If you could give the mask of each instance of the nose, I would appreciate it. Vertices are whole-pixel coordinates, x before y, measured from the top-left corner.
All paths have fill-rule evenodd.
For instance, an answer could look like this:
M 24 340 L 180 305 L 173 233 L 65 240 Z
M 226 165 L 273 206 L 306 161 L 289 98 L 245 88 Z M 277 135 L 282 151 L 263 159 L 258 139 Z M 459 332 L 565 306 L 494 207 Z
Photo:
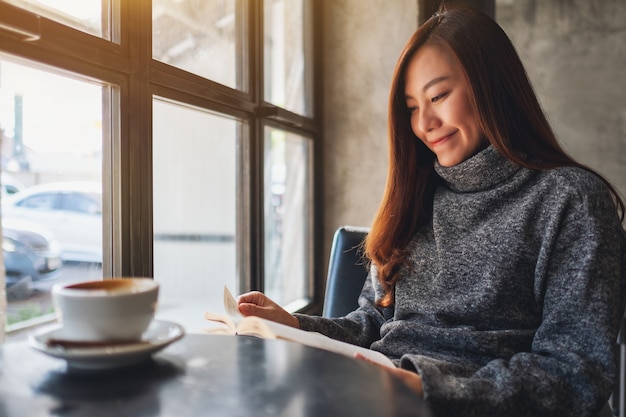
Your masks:
M 430 106 L 426 106 L 420 110 L 417 116 L 417 127 L 419 131 L 423 133 L 427 133 L 437 128 L 441 125 L 441 121 L 437 115 Z

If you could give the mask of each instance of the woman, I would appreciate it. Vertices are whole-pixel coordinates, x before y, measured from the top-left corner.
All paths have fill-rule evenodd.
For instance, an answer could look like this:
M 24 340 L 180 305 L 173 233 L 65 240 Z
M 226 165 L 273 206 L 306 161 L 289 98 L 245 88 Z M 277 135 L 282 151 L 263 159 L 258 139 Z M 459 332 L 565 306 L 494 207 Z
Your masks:
M 359 309 L 342 318 L 330 319 L 287 313 L 258 291 L 239 296 L 239 308 L 243 315 L 257 315 L 380 351 L 393 359 L 399 368 L 392 371 L 426 399 L 436 416 L 594 416 L 606 402 L 616 381 L 616 338 L 623 308 L 620 295 L 624 277 L 625 234 L 621 224 L 625 206 L 612 186 L 598 174 L 571 159 L 561 149 L 539 105 L 520 60 L 506 34 L 492 19 L 469 8 L 442 9 L 421 26 L 408 42 L 397 63 L 391 89 L 389 113 L 390 162 L 386 190 L 365 245 L 365 253 L 371 261 L 370 276 L 359 298 Z

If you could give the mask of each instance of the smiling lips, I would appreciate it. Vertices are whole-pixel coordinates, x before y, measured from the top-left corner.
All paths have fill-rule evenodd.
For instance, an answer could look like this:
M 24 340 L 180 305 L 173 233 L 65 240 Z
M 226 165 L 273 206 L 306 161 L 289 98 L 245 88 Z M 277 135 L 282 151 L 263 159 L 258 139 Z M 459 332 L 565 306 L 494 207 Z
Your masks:
M 448 135 L 440 137 L 434 140 L 428 142 L 433 147 L 435 147 L 445 142 L 454 135 L 458 132 L 458 130 Z

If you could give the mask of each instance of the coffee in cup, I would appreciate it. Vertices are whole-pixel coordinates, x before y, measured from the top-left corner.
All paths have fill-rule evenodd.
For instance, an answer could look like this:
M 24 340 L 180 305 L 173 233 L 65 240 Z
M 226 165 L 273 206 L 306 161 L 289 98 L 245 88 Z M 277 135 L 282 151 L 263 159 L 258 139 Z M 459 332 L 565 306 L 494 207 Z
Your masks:
M 159 285 L 152 278 L 133 278 L 127 277 L 85 282 L 70 284 L 56 284 L 52 290 L 52 296 L 55 309 L 59 321 L 62 325 L 62 338 L 69 341 L 100 342 L 130 342 L 140 340 L 143 333 L 153 319 L 157 304 Z

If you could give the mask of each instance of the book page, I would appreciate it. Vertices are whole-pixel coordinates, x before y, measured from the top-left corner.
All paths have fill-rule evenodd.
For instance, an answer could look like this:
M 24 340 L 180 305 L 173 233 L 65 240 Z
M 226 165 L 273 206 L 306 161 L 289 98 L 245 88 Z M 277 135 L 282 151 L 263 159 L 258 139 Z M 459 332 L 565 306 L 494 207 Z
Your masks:
M 252 316 L 244 318 L 237 326 L 236 329 L 237 335 L 247 335 L 254 336 L 267 339 L 275 339 L 278 337 L 275 332 L 275 331 L 270 328 L 270 324 L 274 323 L 267 320 L 257 317 Z
M 206 333 L 237 334 L 254 336 L 269 339 L 277 338 L 353 357 L 355 353 L 359 353 L 374 362 L 389 367 L 395 367 L 391 360 L 381 353 L 376 351 L 336 340 L 316 332 L 309 332 L 258 317 L 243 317 L 239 312 L 236 300 L 225 285 L 223 294 L 224 302 L 224 309 L 228 315 L 223 315 L 205 312 L 205 319 L 222 324 L 218 328 L 205 329 Z
M 232 318 L 240 318 L 243 316 L 239 313 L 237 301 L 229 290 L 226 286 L 224 286 L 223 301 L 225 311 L 228 316 Z
M 216 325 L 209 328 L 202 329 L 204 333 L 219 334 L 225 334 L 236 335 L 236 326 L 234 322 L 228 316 L 221 314 L 208 312 L 204 312 L 204 318 Z
M 256 317 L 256 319 L 263 321 L 267 328 L 278 338 L 329 351 L 351 357 L 353 357 L 355 353 L 359 353 L 376 363 L 389 367 L 396 368 L 391 360 L 381 353 L 373 350 L 333 339 L 326 336 L 320 333 L 305 331 L 278 323 Z M 245 327 L 242 328 L 243 324 L 248 318 L 238 326 L 238 334 L 245 334 Z
M 210 312 L 205 312 L 203 317 L 207 320 L 213 322 L 216 326 L 209 328 L 203 329 L 204 332 L 214 334 L 227 334 L 236 335 L 236 326 L 243 318 L 239 312 L 236 300 L 226 286 L 224 286 L 223 299 L 224 308 L 226 315 Z

